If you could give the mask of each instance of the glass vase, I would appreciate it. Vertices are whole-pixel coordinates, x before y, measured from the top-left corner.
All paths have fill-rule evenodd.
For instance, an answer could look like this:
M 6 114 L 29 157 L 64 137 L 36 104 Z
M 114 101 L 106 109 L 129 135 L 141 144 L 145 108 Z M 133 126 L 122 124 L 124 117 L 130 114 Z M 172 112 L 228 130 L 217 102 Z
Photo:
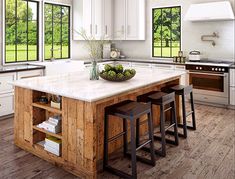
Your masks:
M 90 71 L 90 80 L 99 80 L 99 69 L 98 65 L 96 61 L 92 61 Z

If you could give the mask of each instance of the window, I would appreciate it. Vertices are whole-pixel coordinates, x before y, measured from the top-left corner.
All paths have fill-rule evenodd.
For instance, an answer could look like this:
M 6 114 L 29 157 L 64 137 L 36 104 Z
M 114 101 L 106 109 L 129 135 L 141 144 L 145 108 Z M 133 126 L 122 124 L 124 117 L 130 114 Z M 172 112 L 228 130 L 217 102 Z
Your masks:
M 178 51 L 182 50 L 181 49 L 181 7 L 169 7 L 165 8 L 156 8 L 152 10 L 152 41 L 152 56 L 155 57 L 169 57 L 178 56 Z
M 38 40 L 38 2 L 27 0 L 5 0 L 5 63 L 25 62 L 28 61 L 35 61 L 39 59 Z
M 70 7 L 61 5 L 57 5 L 53 4 L 45 3 L 44 18 L 44 23 L 45 27 L 44 29 L 45 33 L 44 40 L 45 47 L 44 48 L 45 59 L 47 60 L 52 58 L 52 57 L 56 59 L 63 59 L 70 58 Z

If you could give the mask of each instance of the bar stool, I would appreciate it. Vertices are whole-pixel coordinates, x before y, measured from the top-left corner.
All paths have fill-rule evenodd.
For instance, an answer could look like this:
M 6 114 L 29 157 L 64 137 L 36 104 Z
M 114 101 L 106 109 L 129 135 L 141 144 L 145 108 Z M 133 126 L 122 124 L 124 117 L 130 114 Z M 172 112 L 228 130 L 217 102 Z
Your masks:
M 170 88 L 171 92 L 174 91 L 176 95 L 182 96 L 182 106 L 183 120 L 183 124 L 178 124 L 178 128 L 179 127 L 183 128 L 183 134 L 179 133 L 179 136 L 182 137 L 187 138 L 187 129 L 196 130 L 196 125 L 195 112 L 193 96 L 193 86 L 191 85 L 187 86 L 181 85 L 177 85 Z M 186 113 L 186 107 L 185 102 L 186 104 L 185 97 L 187 95 L 189 95 L 190 93 L 190 97 L 191 111 L 188 113 Z M 192 115 L 192 126 L 188 126 L 187 124 L 187 120 L 186 120 L 189 115 Z
M 160 131 L 161 135 L 160 137 L 155 134 L 154 135 L 154 139 L 162 141 L 161 142 L 161 150 L 155 150 L 155 153 L 161 156 L 165 157 L 166 155 L 166 143 L 169 143 L 174 145 L 178 145 L 179 143 L 177 125 L 176 111 L 175 100 L 175 94 L 174 92 L 169 94 L 157 91 L 154 91 L 141 95 L 137 97 L 137 101 L 140 102 L 147 103 L 151 101 L 152 105 L 156 105 L 160 106 Z M 171 123 L 166 129 L 165 126 L 165 112 L 169 111 L 170 109 L 171 111 Z M 174 141 L 170 139 L 166 139 L 165 134 L 166 136 L 166 131 L 167 131 L 174 126 L 173 136 L 174 134 Z M 137 119 L 137 125 L 136 123 L 137 129 L 137 146 L 139 142 L 139 119 Z M 145 147 L 144 150 L 150 150 Z M 170 105 L 170 107 L 166 108 L 167 105 Z
M 105 108 L 105 114 L 104 147 L 104 160 L 103 164 L 104 170 L 106 170 L 112 172 L 112 173 L 124 178 L 132 178 L 136 179 L 137 177 L 137 172 L 136 159 L 142 162 L 155 166 L 155 157 L 153 139 L 152 113 L 151 112 L 151 103 L 144 104 L 129 100 L 128 100 L 109 106 Z M 109 165 L 108 162 L 108 143 L 113 141 L 117 139 L 122 136 L 123 136 L 124 146 L 123 144 L 124 150 L 124 156 L 130 156 L 131 158 L 132 174 L 130 175 Z M 134 121 L 146 113 L 148 117 L 148 119 L 144 122 L 148 122 L 148 125 L 149 139 L 138 147 L 136 147 L 135 125 L 136 121 Z M 116 116 L 122 118 L 123 122 L 123 131 L 119 134 L 113 137 L 109 138 L 108 130 L 109 126 L 109 120 L 108 116 L 111 115 Z M 151 158 L 150 160 L 136 155 L 136 152 L 142 148 L 143 147 L 147 145 L 148 144 L 150 144 L 150 148 Z M 131 140 L 130 139 L 131 147 L 131 153 L 132 154 L 128 153 L 127 124 L 127 120 L 131 121 L 130 122 Z

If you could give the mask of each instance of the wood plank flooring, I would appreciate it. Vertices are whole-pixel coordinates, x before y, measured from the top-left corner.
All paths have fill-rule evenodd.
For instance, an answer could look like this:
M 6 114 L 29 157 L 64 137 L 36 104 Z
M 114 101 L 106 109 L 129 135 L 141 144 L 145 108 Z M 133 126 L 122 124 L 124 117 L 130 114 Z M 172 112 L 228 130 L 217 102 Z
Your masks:
M 180 139 L 180 144 L 178 147 L 172 146 L 168 146 L 167 151 L 167 155 L 165 158 L 157 157 L 156 167 L 152 167 L 138 162 L 138 178 L 149 179 L 161 178 L 162 179 L 176 179 L 180 178 L 187 179 L 204 179 L 202 178 L 211 179 L 235 179 L 235 165 L 234 145 L 235 135 L 234 131 L 235 123 L 235 110 L 226 109 L 200 105 L 196 105 L 197 131 L 189 131 L 188 139 Z M 75 176 L 31 154 L 20 149 L 13 144 L 13 119 L 11 118 L 0 121 L 0 179 L 21 179 L 25 178 L 44 179 L 71 179 L 76 178 Z M 121 160 L 117 154 L 111 161 L 116 166 L 126 171 L 130 171 L 130 165 L 129 160 L 123 159 Z M 105 172 L 99 175 L 99 178 L 112 179 L 119 178 L 109 173 Z

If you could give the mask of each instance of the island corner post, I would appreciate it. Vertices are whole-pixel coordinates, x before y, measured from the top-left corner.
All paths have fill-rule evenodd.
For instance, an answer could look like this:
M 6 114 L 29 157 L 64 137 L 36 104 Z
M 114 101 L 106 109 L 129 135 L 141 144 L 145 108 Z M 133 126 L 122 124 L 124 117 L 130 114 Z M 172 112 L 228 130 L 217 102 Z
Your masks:
M 82 178 L 97 178 L 99 171 L 102 171 L 103 146 L 104 134 L 104 111 L 105 107 L 127 99 L 136 100 L 136 96 L 155 90 L 159 90 L 163 87 L 176 85 L 179 84 L 180 76 L 179 76 L 165 80 L 143 87 L 97 101 L 93 102 L 88 102 L 70 98 L 62 97 L 62 110 L 54 110 L 53 108 L 35 103 L 40 95 L 45 95 L 46 93 L 15 86 L 15 106 L 14 129 L 14 141 L 17 146 L 39 157 L 60 167 L 73 174 Z M 41 122 L 45 121 L 47 117 L 55 113 L 62 114 L 62 134 L 52 134 L 34 127 Z M 61 139 L 62 141 L 62 153 L 60 157 L 54 155 L 44 150 L 43 147 L 38 145 L 39 142 L 45 139 L 46 134 L 52 135 Z M 109 125 L 110 138 L 122 129 L 122 124 L 121 120 L 114 120 L 115 116 L 110 116 L 110 127 Z M 122 137 L 121 139 L 110 144 L 110 154 L 122 147 Z M 153 112 L 154 125 L 159 125 L 159 111 L 158 107 L 154 107 Z M 176 103 L 178 107 L 177 112 L 178 118 L 180 117 L 179 110 L 180 112 L 179 98 L 177 97 Z M 146 131 L 147 127 L 143 125 L 140 130 L 141 134 Z M 144 115 L 141 120 L 145 119 Z

